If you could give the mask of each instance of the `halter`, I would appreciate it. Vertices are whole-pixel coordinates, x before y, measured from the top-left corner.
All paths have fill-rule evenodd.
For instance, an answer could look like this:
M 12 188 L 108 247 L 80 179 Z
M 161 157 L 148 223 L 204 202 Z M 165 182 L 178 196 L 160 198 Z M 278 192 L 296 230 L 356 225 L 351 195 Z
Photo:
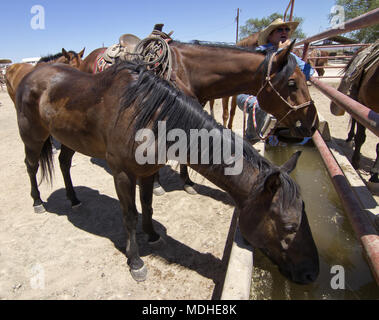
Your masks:
M 279 51 L 275 51 L 272 55 L 269 60 L 266 77 L 265 78 L 265 82 L 263 83 L 256 96 L 256 97 L 258 101 L 258 96 L 264 88 L 268 85 L 269 85 L 281 100 L 288 106 L 290 110 L 278 121 L 276 121 L 275 125 L 271 130 L 272 133 L 278 126 L 291 112 L 296 111 L 303 108 L 308 106 L 314 103 L 315 102 L 311 99 L 310 101 L 294 106 L 293 106 L 285 99 L 283 97 L 280 93 L 276 90 L 271 81 L 272 77 L 270 76 L 272 67 L 273 61 L 278 52 Z M 265 140 L 266 139 L 272 134 L 270 133 L 265 136 L 266 137 L 261 137 L 260 133 L 258 135 L 261 140 Z M 253 110 L 255 114 L 255 104 Z M 256 126 L 256 123 L 253 124 Z

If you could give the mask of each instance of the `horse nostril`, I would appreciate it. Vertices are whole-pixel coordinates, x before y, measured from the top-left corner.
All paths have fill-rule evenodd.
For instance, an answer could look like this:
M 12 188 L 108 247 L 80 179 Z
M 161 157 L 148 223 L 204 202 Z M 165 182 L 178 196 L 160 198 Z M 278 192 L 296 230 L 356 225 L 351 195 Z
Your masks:
M 307 283 L 314 282 L 317 278 L 318 274 L 314 273 L 308 273 L 304 274 L 304 279 L 305 281 L 303 282 Z

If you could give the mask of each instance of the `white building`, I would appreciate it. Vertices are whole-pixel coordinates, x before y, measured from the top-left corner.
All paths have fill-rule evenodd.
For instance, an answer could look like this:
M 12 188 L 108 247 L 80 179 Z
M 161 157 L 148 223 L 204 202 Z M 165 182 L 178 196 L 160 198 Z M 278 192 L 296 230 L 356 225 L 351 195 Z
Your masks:
M 40 59 L 42 57 L 34 57 L 30 58 L 26 58 L 22 59 L 22 61 L 20 62 L 25 63 L 29 63 L 33 65 L 37 64 L 37 63 Z

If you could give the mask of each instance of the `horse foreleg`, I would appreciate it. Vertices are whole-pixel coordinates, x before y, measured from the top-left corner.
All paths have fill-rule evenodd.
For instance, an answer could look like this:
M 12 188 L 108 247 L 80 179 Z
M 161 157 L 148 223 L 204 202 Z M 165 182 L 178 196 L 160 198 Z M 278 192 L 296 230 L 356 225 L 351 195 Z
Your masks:
M 148 236 L 148 242 L 153 245 L 159 243 L 161 238 L 157 232 L 154 229 L 152 222 L 153 208 L 152 210 L 153 190 L 154 176 L 149 177 L 140 179 L 140 198 L 142 210 L 142 226 L 143 230 Z
M 119 199 L 123 214 L 123 219 L 126 231 L 126 255 L 128 259 L 127 262 L 129 266 L 132 277 L 137 281 L 145 281 L 147 274 L 147 270 L 142 259 L 140 258 L 137 241 L 136 240 L 136 230 L 138 219 L 138 213 L 135 204 L 135 198 L 136 180 L 134 176 L 121 171 L 114 173 L 114 181 L 117 194 Z M 113 172 L 116 172 L 110 162 L 109 164 Z
M 236 110 L 237 103 L 236 98 L 237 100 L 237 96 L 233 96 L 231 102 L 230 112 L 229 119 L 228 128 L 231 129 L 232 129 L 232 127 Z
M 223 98 L 222 99 L 223 115 L 223 126 L 226 127 L 229 116 L 229 97 L 225 97 Z
M 81 202 L 77 199 L 76 194 L 74 190 L 71 178 L 70 171 L 72 160 L 73 155 L 76 152 L 69 148 L 64 145 L 61 145 L 61 149 L 59 157 L 59 161 L 61 170 L 64 180 L 66 191 L 67 198 L 70 200 L 73 208 L 77 207 L 81 205 Z
M 359 167 L 360 157 L 360 151 L 362 146 L 365 141 L 366 137 L 365 131 L 366 129 L 364 126 L 357 122 L 357 131 L 354 139 L 355 143 L 354 154 L 353 152 L 352 161 L 352 166 L 356 169 L 360 168 Z
M 184 182 L 184 187 L 183 187 L 186 192 L 190 194 L 197 194 L 196 190 L 192 187 L 195 185 L 193 181 L 189 178 L 188 170 L 186 165 L 181 164 L 180 167 L 180 176 Z

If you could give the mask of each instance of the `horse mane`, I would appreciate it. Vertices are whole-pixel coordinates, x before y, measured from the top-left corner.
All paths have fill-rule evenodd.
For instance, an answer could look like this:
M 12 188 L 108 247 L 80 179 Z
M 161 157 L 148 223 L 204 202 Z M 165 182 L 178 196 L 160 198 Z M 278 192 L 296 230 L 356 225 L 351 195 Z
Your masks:
M 345 66 L 341 72 L 341 74 L 345 74 L 346 72 L 354 62 L 354 61 L 358 54 L 366 48 L 367 47 L 362 47 L 360 48 L 354 52 L 354 53 L 351 57 L 351 58 Z
M 149 123 L 154 119 L 152 130 L 157 137 L 158 121 L 165 121 L 167 131 L 180 128 L 189 136 L 191 129 L 219 130 L 221 137 L 223 128 L 213 117 L 209 115 L 195 99 L 186 95 L 174 87 L 167 81 L 157 76 L 153 73 L 145 68 L 141 63 L 125 61 L 117 64 L 109 69 L 114 68 L 112 73 L 115 74 L 126 69 L 138 76 L 135 80 L 131 81 L 125 89 L 121 97 L 120 102 L 119 117 L 128 108 L 133 106 L 137 109 L 134 114 L 135 120 L 134 135 L 140 129 L 148 127 Z M 264 177 L 271 173 L 280 170 L 277 166 L 273 165 L 256 151 L 249 142 L 243 139 L 243 158 L 260 171 L 259 176 Z M 299 195 L 299 188 L 295 182 L 290 178 L 288 174 L 282 171 L 280 176 L 283 190 L 282 195 L 283 199 L 286 199 L 283 205 L 288 207 Z M 210 139 L 209 148 L 210 171 L 214 165 L 212 161 L 213 149 L 213 139 Z M 231 148 L 235 151 L 235 133 L 231 130 Z M 187 139 L 187 148 L 190 149 L 190 139 Z M 222 152 L 222 150 L 215 150 L 215 152 Z M 170 143 L 169 141 L 166 146 L 169 147 Z
M 40 59 L 37 63 L 37 64 L 40 63 L 44 62 L 44 63 L 48 62 L 53 61 L 63 56 L 62 52 L 60 52 L 56 54 L 49 54 L 40 58 Z M 75 56 L 79 55 L 74 51 L 71 50 L 67 52 L 74 54 Z

